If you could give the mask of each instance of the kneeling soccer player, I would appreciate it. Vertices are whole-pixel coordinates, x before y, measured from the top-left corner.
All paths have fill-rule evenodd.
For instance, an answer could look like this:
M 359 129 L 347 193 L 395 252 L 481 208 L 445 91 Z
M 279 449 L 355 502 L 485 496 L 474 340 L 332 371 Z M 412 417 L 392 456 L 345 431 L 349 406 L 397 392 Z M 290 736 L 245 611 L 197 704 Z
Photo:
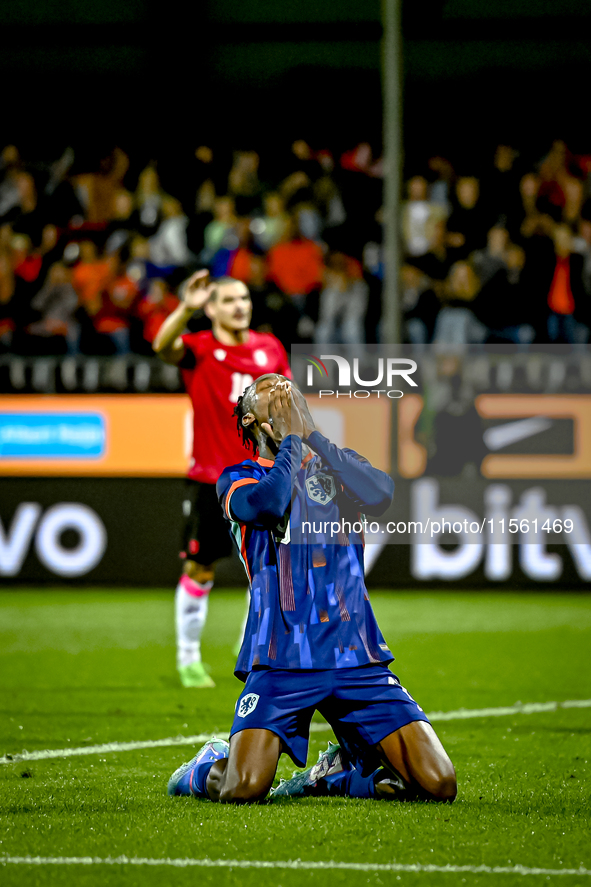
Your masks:
M 246 389 L 235 410 L 246 443 L 251 442 L 259 456 L 224 470 L 217 483 L 219 498 L 250 581 L 251 597 L 247 628 L 234 673 L 247 683 L 236 707 L 230 742 L 213 739 L 172 775 L 167 788 L 170 795 L 187 795 L 224 802 L 242 803 L 262 801 L 271 789 L 280 756 L 285 751 L 300 768 L 306 765 L 310 720 L 317 709 L 332 726 L 339 743 L 320 755 L 317 764 L 276 788 L 271 797 L 313 795 L 454 801 L 457 788 L 454 768 L 425 714 L 387 667 L 393 657 L 378 627 L 363 580 L 363 539 L 353 529 L 361 514 L 381 515 L 391 503 L 394 488 L 391 478 L 351 450 L 338 448 L 315 429 L 303 395 L 279 374 L 263 375 Z M 333 543 L 327 530 L 332 524 L 341 526 Z

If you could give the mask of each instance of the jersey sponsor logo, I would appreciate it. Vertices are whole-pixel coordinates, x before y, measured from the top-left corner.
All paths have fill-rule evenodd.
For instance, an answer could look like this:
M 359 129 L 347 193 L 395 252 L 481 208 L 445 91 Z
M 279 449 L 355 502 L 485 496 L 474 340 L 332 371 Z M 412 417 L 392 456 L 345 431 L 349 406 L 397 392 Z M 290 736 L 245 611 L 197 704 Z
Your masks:
M 255 710 L 259 700 L 259 695 L 255 693 L 250 693 L 243 697 L 240 701 L 238 705 L 237 715 L 242 718 L 245 717 Z
M 260 349 L 254 350 L 253 358 L 256 365 L 262 367 L 267 365 L 268 359 L 267 355 L 264 350 Z
M 227 353 L 225 350 L 221 349 L 215 349 L 213 353 L 215 358 L 219 361 L 223 361 L 226 359 Z
M 312 500 L 318 504 L 325 505 L 336 497 L 336 487 L 334 478 L 330 475 L 319 473 L 308 478 L 305 483 L 308 495 Z

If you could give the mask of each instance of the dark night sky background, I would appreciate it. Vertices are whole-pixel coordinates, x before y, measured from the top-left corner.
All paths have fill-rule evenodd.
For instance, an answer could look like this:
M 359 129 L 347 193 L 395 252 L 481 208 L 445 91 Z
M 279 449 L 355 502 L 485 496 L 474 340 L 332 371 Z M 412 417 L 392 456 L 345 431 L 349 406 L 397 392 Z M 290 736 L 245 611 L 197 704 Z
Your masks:
M 2 142 L 16 141 L 28 157 L 41 159 L 70 143 L 95 151 L 112 142 L 146 156 L 170 153 L 202 143 L 226 141 L 234 147 L 270 145 L 302 136 L 319 148 L 322 144 L 346 148 L 366 138 L 379 150 L 381 139 L 380 50 L 380 9 L 378 0 L 300 0 L 290 5 L 276 0 L 214 0 L 195 4 L 190 15 L 180 2 L 132 0 L 22 0 L 18 3 L 0 3 L 0 69 L 3 79 Z M 537 158 L 553 138 L 564 138 L 575 152 L 591 152 L 587 97 L 591 62 L 591 2 L 581 0 L 405 0 L 403 14 L 405 100 L 404 135 L 408 172 L 430 153 L 449 153 L 465 167 L 476 165 L 481 150 L 501 139 L 512 142 Z

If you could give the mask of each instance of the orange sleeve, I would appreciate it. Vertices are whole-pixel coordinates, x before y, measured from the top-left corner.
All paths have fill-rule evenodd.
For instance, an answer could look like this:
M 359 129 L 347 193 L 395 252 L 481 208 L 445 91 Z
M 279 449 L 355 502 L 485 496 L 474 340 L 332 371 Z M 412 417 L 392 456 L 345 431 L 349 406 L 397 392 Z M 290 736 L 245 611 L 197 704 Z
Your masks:
M 230 499 L 234 491 L 238 488 L 246 485 L 259 483 L 255 478 L 242 478 L 238 480 L 233 482 L 228 491 L 226 495 L 225 502 L 225 508 L 226 516 L 231 520 L 232 518 L 229 509 Z

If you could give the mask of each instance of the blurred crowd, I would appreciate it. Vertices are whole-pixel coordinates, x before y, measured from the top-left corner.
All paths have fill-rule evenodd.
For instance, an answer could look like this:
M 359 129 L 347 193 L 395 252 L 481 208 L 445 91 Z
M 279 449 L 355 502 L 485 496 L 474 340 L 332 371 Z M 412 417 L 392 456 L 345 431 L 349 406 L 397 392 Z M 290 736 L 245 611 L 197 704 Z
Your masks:
M 222 150 L 202 144 L 176 172 L 153 160 L 144 165 L 117 146 L 92 162 L 83 162 L 70 147 L 58 159 L 31 162 L 10 144 L 0 153 L 0 351 L 23 355 L 150 355 L 152 339 L 165 316 L 174 308 L 183 282 L 194 269 L 207 266 L 214 277 L 228 275 L 246 282 L 253 298 L 253 328 L 274 332 L 284 343 L 379 342 L 383 271 L 382 220 L 383 163 L 366 142 L 339 153 L 298 140 L 269 159 L 253 150 Z M 573 155 L 564 142 L 556 141 L 536 158 L 525 158 L 511 145 L 499 144 L 475 169 L 436 155 L 408 170 L 400 222 L 402 256 L 400 284 L 405 341 L 414 344 L 588 342 L 591 324 L 591 155 Z
M 537 160 L 526 162 L 511 145 L 498 144 L 489 161 L 478 170 L 455 170 L 447 158 L 431 157 L 425 170 L 407 180 L 402 222 L 405 258 L 401 271 L 406 337 L 412 343 L 585 343 L 589 340 L 591 316 L 591 155 L 573 155 L 563 141 L 554 141 L 548 152 Z

